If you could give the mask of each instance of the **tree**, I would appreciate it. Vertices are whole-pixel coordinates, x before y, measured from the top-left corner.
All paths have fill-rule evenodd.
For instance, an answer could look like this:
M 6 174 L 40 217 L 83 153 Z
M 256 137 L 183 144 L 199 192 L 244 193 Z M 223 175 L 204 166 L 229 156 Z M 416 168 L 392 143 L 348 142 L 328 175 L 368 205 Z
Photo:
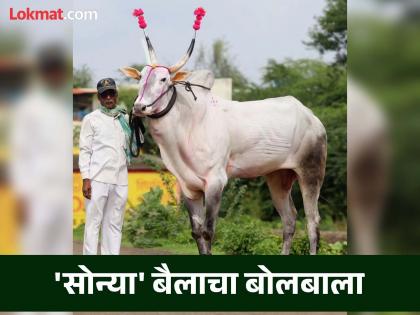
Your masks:
M 310 30 L 309 34 L 311 41 L 305 44 L 318 50 L 322 54 L 328 51 L 332 51 L 336 53 L 336 64 L 346 64 L 347 60 L 347 4 L 346 0 L 327 0 L 327 5 L 323 16 L 317 18 L 317 24 Z
M 202 68 L 211 70 L 216 78 L 232 78 L 233 84 L 233 92 L 237 91 L 244 88 L 249 84 L 247 80 L 234 64 L 233 59 L 229 54 L 229 50 L 227 42 L 221 39 L 219 39 L 214 42 L 212 46 L 211 53 L 207 55 L 205 53 L 207 49 L 203 46 L 201 46 L 197 57 L 195 61 L 195 68 Z
M 268 64 L 265 68 L 265 72 L 263 76 L 264 87 L 266 87 L 267 97 L 272 97 L 288 95 L 293 95 L 309 107 L 318 106 L 329 106 L 340 105 L 346 102 L 346 73 L 343 67 L 334 67 L 321 61 L 305 59 L 300 59 L 296 60 L 287 60 L 282 63 L 278 63 L 274 60 L 269 60 Z
M 90 69 L 87 65 L 83 65 L 80 69 L 73 68 L 73 87 L 76 88 L 87 87 L 91 85 L 92 83 L 92 74 Z

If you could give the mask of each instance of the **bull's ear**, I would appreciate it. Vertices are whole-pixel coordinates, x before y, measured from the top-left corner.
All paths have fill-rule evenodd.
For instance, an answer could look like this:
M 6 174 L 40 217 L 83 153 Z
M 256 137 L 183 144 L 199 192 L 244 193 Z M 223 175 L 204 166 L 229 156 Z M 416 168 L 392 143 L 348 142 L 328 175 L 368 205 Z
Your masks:
M 122 73 L 128 77 L 138 80 L 142 79 L 141 78 L 141 72 L 134 68 L 130 67 L 124 67 L 119 69 Z
M 179 71 L 177 72 L 176 72 L 174 76 L 170 79 L 173 81 L 182 81 L 186 79 L 188 77 L 189 73 L 190 72 Z

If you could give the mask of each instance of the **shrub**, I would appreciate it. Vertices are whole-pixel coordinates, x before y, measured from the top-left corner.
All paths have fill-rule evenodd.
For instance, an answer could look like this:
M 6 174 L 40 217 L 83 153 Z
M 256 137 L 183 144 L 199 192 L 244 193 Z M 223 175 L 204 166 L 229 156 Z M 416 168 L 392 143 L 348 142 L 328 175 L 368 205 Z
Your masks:
M 220 220 L 217 233 L 217 243 L 220 244 L 221 249 L 227 254 L 234 255 L 249 255 L 254 253 L 254 247 L 261 242 L 267 237 L 267 234 L 262 227 L 255 222 L 246 219 L 244 220 L 238 220 L 234 221 Z
M 291 255 L 309 255 L 309 241 L 307 237 L 303 237 L 301 238 L 294 238 L 292 242 L 292 246 L 290 252 Z
M 161 202 L 163 191 L 158 187 L 154 187 L 147 193 L 143 195 L 142 201 L 137 208 L 131 211 L 125 225 L 125 230 L 128 240 L 135 246 L 141 246 L 148 247 L 160 245 L 158 240 L 163 238 L 175 240 L 178 235 L 188 226 L 187 219 L 184 213 L 177 211 L 175 206 L 171 205 L 163 205 Z
M 347 255 L 347 242 L 338 242 L 331 244 L 326 243 L 326 242 L 321 240 L 319 246 L 318 255 Z M 309 241 L 307 237 L 303 237 L 301 238 L 297 238 L 293 240 L 291 251 L 291 255 L 309 255 Z
M 347 242 L 345 241 L 343 242 L 336 242 L 332 244 L 328 244 L 324 243 L 324 246 L 321 246 L 319 252 L 319 254 L 324 255 L 346 255 L 347 253 Z
M 174 240 L 176 243 L 181 244 L 195 244 L 195 241 L 192 236 L 191 229 L 188 225 L 187 227 L 178 233 Z
M 221 203 L 219 214 L 220 217 L 233 217 L 245 214 L 243 205 L 242 200 L 247 190 L 247 185 L 244 185 L 242 180 L 237 178 L 229 180 L 227 187 L 224 190 Z
M 281 253 L 281 249 L 282 243 L 280 238 L 273 235 L 254 245 L 253 250 L 253 254 L 256 255 L 278 255 Z

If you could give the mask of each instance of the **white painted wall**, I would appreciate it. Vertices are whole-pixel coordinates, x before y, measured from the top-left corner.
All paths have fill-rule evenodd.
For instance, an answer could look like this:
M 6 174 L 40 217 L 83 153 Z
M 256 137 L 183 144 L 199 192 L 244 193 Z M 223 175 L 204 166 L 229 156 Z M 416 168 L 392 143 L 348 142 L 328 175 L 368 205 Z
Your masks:
M 215 95 L 227 100 L 231 100 L 232 98 L 232 79 L 230 78 L 218 78 L 217 80 L 216 78 L 213 86 L 212 91 Z

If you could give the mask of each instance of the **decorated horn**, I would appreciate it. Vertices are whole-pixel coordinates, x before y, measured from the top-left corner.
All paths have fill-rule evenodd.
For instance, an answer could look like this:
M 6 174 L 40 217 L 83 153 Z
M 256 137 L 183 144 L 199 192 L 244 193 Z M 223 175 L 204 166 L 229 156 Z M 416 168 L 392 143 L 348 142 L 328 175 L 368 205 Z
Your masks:
M 186 53 L 176 64 L 168 68 L 170 73 L 175 73 L 178 71 L 186 64 L 190 57 L 193 51 L 195 43 L 195 36 L 194 36 Z
M 158 63 L 156 55 L 150 40 L 148 36 L 145 34 L 146 41 L 150 58 L 150 61 L 152 65 L 157 65 Z
M 133 16 L 138 18 L 138 24 L 139 26 L 143 31 L 148 49 L 150 59 L 150 63 L 153 65 L 157 65 L 158 64 L 156 55 L 150 40 L 145 31 L 145 29 L 147 26 L 147 24 L 144 18 L 144 11 L 141 9 L 135 9 L 133 12 Z
M 200 28 L 202 19 L 205 16 L 206 12 L 201 6 L 194 11 L 194 14 L 196 17 L 193 27 L 194 31 L 194 36 L 186 53 L 176 64 L 170 67 L 169 68 L 170 73 L 175 73 L 178 71 L 186 64 L 190 57 L 193 51 L 195 43 L 196 33 Z

